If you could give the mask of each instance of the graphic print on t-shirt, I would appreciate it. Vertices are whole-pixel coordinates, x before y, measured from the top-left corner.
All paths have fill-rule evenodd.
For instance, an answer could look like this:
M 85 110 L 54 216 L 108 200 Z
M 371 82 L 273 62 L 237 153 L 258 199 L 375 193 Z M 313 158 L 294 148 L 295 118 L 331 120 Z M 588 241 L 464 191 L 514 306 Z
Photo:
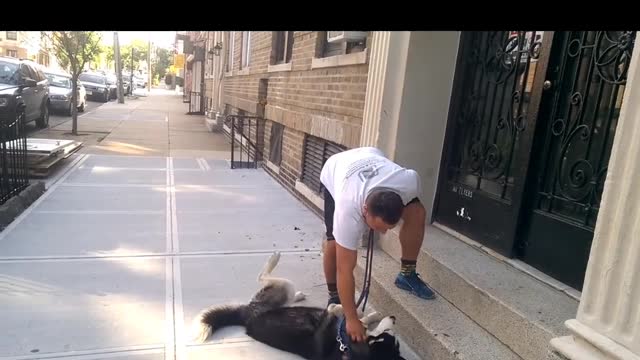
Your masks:
M 351 177 L 353 174 L 358 173 L 358 176 L 363 183 L 365 180 L 370 179 L 378 175 L 378 166 L 376 166 L 382 162 L 382 160 L 373 158 L 374 159 L 368 158 L 370 159 L 362 159 L 355 162 L 348 167 L 346 175 L 347 179 Z

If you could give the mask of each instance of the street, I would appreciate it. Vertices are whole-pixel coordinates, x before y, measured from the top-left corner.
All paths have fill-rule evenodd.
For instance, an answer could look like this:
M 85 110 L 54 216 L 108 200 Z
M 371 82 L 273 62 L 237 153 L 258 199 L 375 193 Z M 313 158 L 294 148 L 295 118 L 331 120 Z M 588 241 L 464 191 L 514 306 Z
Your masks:
M 90 109 L 79 118 L 79 131 L 86 144 L 70 161 L 46 193 L 0 234 L 0 271 L 2 334 L 0 341 L 0 359 L 33 359 L 67 357 L 73 359 L 298 359 L 294 356 L 252 341 L 241 327 L 222 329 L 204 345 L 191 342 L 191 322 L 200 310 L 213 305 L 248 301 L 258 287 L 256 276 L 275 249 L 283 254 L 274 275 L 288 277 L 309 297 L 299 305 L 326 306 L 326 287 L 322 273 L 320 246 L 324 229 L 320 219 L 262 170 L 230 170 L 228 159 L 230 143 L 224 135 L 206 131 L 202 116 L 188 116 L 180 94 L 157 89 L 149 96 L 119 104 L 115 101 L 104 104 L 90 102 Z M 38 137 L 69 137 L 70 118 L 52 116 L 50 129 L 35 132 Z M 418 359 L 403 345 L 403 355 L 408 359 Z

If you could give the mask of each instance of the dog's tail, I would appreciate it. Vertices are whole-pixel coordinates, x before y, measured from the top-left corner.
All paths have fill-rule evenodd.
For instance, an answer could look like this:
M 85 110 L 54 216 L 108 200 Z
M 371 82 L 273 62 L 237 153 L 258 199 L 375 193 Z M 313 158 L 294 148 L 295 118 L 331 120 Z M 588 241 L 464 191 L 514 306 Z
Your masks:
M 208 339 L 216 330 L 229 326 L 245 326 L 248 318 L 247 313 L 248 308 L 247 305 L 228 305 L 222 306 L 213 307 L 203 311 L 196 319 L 194 332 L 194 342 L 202 343 Z
M 262 271 L 258 276 L 258 282 L 263 282 L 264 279 L 270 275 L 277 265 L 280 259 L 280 252 L 275 251 L 270 257 L 265 264 L 263 269 Z

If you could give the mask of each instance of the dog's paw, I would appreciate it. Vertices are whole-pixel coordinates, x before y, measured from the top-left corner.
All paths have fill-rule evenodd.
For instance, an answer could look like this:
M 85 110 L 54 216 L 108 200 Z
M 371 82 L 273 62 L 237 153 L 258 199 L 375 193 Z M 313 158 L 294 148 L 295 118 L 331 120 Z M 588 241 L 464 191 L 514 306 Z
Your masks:
M 339 316 L 343 314 L 343 309 L 341 304 L 337 304 L 333 303 L 329 305 L 328 304 L 327 310 L 329 313 L 335 316 Z
M 380 313 L 376 311 L 375 311 L 365 316 L 361 321 L 366 325 L 367 325 L 379 322 L 385 317 Z
M 307 296 L 306 294 L 300 291 L 297 291 L 294 296 L 294 302 L 299 302 L 305 300 Z
M 368 332 L 368 336 L 377 336 L 383 333 L 383 332 L 387 333 L 391 335 L 395 335 L 395 326 L 396 320 L 395 316 L 388 316 L 381 319 L 374 330 Z

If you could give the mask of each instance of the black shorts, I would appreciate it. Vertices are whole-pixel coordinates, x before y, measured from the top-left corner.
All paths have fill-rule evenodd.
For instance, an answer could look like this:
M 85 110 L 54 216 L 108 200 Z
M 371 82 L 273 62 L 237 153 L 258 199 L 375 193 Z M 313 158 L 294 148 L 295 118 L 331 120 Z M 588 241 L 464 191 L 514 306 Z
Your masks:
M 324 219 L 326 230 L 326 238 L 328 241 L 335 240 L 333 233 L 333 221 L 335 209 L 335 202 L 332 196 L 328 190 L 324 187 Z M 420 202 L 419 197 L 414 198 L 405 205 L 405 207 L 411 204 L 416 202 Z

